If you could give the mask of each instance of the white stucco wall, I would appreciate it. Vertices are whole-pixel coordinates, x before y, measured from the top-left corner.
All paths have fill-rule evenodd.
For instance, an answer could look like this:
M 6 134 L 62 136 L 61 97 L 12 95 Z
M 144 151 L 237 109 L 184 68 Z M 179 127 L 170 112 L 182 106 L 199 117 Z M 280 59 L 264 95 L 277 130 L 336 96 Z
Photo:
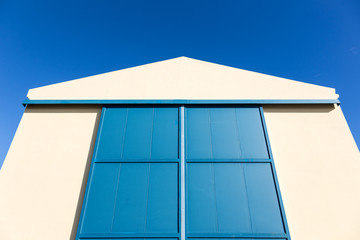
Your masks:
M 288 100 L 311 99 L 329 99 L 333 100 L 338 98 L 335 89 L 301 82 L 216 64 L 185 57 L 180 57 L 172 59 L 88 77 L 32 89 L 29 90 L 27 97 L 32 100 L 48 100 L 52 99 L 59 100 L 81 100 L 100 99 L 105 100 L 118 99 L 184 99 L 188 100 L 201 99 L 238 99 L 284 99 Z
M 354 240 L 360 239 L 360 154 L 339 105 L 290 106 L 264 106 L 264 113 L 283 201 L 292 239 L 293 240 L 337 240 L 341 239 Z
M 76 233 L 77 218 L 82 205 L 77 203 L 83 199 L 80 193 L 84 190 L 83 177 L 87 178 L 86 169 L 91 160 L 94 142 L 101 108 L 94 106 L 29 106 L 24 113 L 0 173 L 0 239 L 5 240 L 31 239 L 35 240 L 48 239 L 68 239 Z
M 91 160 L 100 113 L 100 106 L 30 106 L 26 109 L 0 173 L 0 239 L 8 240 L 17 239 L 74 239 L 83 196 L 88 167 Z M 315 240 L 360 239 L 360 155 L 339 105 L 290 105 L 286 106 L 264 105 L 264 112 L 283 200 L 292 240 Z
M 92 155 L 101 108 L 100 106 L 61 105 L 63 106 L 27 106 L 0 173 L 0 239 L 8 240 L 17 239 L 74 239 L 76 232 L 87 172 Z M 292 240 L 317 240 L 360 239 L 360 154 L 339 105 L 264 105 L 264 112 L 285 210 Z M 182 57 L 165 61 L 117 71 L 33 89 L 28 92 L 28 99 L 35 100 L 64 99 L 68 100 L 113 99 L 190 99 L 206 100 L 213 99 L 244 99 L 248 100 L 281 99 L 293 100 L 318 99 L 334 100 L 338 98 L 335 89 L 308 84 Z

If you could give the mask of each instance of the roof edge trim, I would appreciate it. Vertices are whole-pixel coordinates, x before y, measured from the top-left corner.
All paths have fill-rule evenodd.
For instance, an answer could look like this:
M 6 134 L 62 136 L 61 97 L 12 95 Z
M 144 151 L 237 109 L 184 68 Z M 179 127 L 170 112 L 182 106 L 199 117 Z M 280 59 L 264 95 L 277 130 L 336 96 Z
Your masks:
M 168 100 L 169 99 L 161 100 L 152 100 L 154 99 L 146 100 L 132 100 L 134 99 L 126 100 L 122 99 L 118 100 L 103 100 L 99 99 L 83 100 L 35 100 L 25 99 L 22 104 L 24 105 L 33 104 L 340 104 L 340 101 L 337 99 L 307 99 L 303 100 L 283 99 L 265 99 L 261 100 L 253 99 L 244 99 L 238 100 L 234 99 L 228 100 L 186 100 L 182 99 Z

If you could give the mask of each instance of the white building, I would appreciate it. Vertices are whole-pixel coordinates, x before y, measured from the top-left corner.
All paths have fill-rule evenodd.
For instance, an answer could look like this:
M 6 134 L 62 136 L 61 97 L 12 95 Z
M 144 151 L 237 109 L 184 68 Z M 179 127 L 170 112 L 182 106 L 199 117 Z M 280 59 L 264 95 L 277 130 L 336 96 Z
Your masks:
M 212 238 L 317 240 L 360 239 L 360 161 L 359 152 L 340 107 L 340 103 L 334 89 L 295 81 L 187 58 L 182 57 L 84 78 L 28 90 L 26 108 L 0 173 L 0 239 L 124 239 L 153 238 L 191 240 Z

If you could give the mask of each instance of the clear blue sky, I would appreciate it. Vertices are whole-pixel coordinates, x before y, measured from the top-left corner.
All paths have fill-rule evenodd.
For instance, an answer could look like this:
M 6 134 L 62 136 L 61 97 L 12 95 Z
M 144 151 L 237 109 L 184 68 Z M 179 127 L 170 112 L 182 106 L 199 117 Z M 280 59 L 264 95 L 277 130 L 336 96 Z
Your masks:
M 24 110 L 21 104 L 27 93 L 28 89 L 120 69 L 181 56 L 185 56 L 244 69 L 335 88 L 340 96 L 342 109 L 358 145 L 360 145 L 360 0 L 340 1 L 336 0 L 264 1 L 249 0 L 189 1 L 136 1 L 115 1 L 34 0 L 30 1 L 18 0 L 1 0 L 0 6 L 0 167 L 3 162 Z

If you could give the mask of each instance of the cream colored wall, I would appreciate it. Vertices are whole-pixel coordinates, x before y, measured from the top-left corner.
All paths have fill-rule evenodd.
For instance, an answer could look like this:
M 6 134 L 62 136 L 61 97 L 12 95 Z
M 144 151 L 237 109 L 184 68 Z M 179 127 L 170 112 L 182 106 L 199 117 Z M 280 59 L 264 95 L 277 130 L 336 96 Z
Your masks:
M 75 237 L 88 168 L 90 163 L 101 109 L 95 106 L 76 106 L 31 106 L 26 109 L 0 173 L 0 239 L 8 240 L 15 239 L 71 239 Z M 360 155 L 340 108 L 332 105 L 302 106 L 264 106 L 265 117 L 290 231 L 293 240 L 315 240 L 360 239 Z
M 292 240 L 337 240 L 341 239 L 354 240 L 360 239 L 360 154 L 345 119 L 339 106 L 325 105 L 311 106 L 264 106 L 264 112 L 283 200 Z
M 225 66 L 184 57 L 172 59 L 102 74 L 46 86 L 32 89 L 29 90 L 27 97 L 32 100 L 46 100 L 53 99 L 57 100 L 64 99 L 68 100 L 95 99 L 208 99 L 295 99 L 337 99 L 338 97 L 334 89 L 268 75 Z
M 84 185 L 83 180 L 87 178 L 87 173 L 92 153 L 101 108 L 96 106 L 47 106 L 31 106 L 26 109 L 16 133 L 0 173 L 0 239 L 5 240 L 34 239 L 38 240 L 45 239 L 73 239 L 76 233 L 79 214 L 83 197 Z

